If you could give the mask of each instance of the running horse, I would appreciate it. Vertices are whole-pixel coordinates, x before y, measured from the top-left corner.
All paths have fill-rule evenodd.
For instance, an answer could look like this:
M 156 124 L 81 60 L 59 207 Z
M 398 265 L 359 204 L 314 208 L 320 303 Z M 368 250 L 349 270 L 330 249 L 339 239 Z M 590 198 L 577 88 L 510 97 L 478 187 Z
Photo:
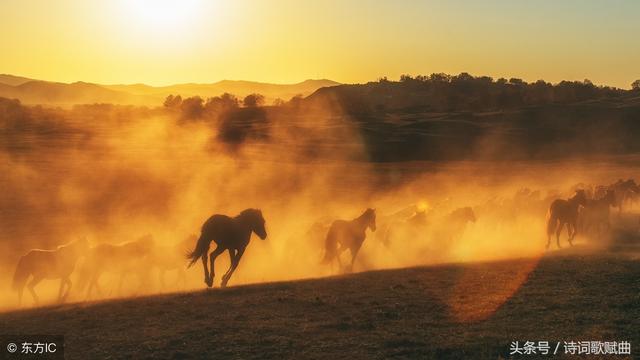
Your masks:
M 337 260 L 339 267 L 342 267 L 340 259 L 340 254 L 349 248 L 351 255 L 351 264 L 348 271 L 351 271 L 357 255 L 366 237 L 366 229 L 368 228 L 372 231 L 376 231 L 376 214 L 375 209 L 368 208 L 358 217 L 350 221 L 342 220 L 335 220 L 331 225 L 327 234 L 325 242 L 325 253 L 322 264 L 330 264 L 333 260 Z
M 216 214 L 210 217 L 203 225 L 201 229 L 201 233 L 196 243 L 195 249 L 186 256 L 190 261 L 187 267 L 191 267 L 198 259 L 202 260 L 204 270 L 205 282 L 209 287 L 213 287 L 214 271 L 214 263 L 216 258 L 226 250 L 230 251 L 229 252 L 231 263 L 229 268 L 222 278 L 221 287 L 225 287 L 233 273 L 236 269 L 253 233 L 254 233 L 263 240 L 267 238 L 267 233 L 265 229 L 265 222 L 261 210 L 257 209 L 246 209 L 236 216 L 232 218 L 225 215 Z M 217 246 L 209 255 L 210 263 L 210 271 L 207 265 L 207 256 L 209 252 L 210 245 L 213 240 Z
M 76 262 L 80 257 L 85 255 L 89 248 L 89 244 L 86 238 L 82 238 L 68 244 L 59 246 L 54 250 L 47 250 L 33 249 L 19 259 L 14 275 L 12 287 L 18 294 L 20 304 L 22 301 L 22 296 L 25 285 L 31 294 L 36 305 L 40 302 L 35 290 L 35 286 L 44 279 L 61 279 L 58 295 L 58 302 L 64 302 L 70 291 L 72 284 L 70 277 L 75 268 Z M 31 281 L 27 284 L 27 280 L 31 277 Z M 66 284 L 66 291 L 63 293 Z
M 580 206 L 585 206 L 587 201 L 585 191 L 583 190 L 577 190 L 574 196 L 566 200 L 564 199 L 556 199 L 551 204 L 548 213 L 547 229 L 548 241 L 546 248 L 548 249 L 550 245 L 552 232 L 556 233 L 557 246 L 560 248 L 559 236 L 566 223 L 569 237 L 568 240 L 570 245 L 572 246 L 572 242 L 577 232 L 577 223 Z

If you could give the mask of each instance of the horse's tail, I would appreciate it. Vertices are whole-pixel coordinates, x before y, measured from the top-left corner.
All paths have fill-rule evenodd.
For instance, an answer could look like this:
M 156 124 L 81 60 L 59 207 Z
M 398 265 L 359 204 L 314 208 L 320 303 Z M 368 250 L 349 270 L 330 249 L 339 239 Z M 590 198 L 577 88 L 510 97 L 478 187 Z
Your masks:
M 12 288 L 13 290 L 17 291 L 24 287 L 27 280 L 30 275 L 30 271 L 28 267 L 26 259 L 26 255 L 21 257 L 18 263 L 13 277 Z
M 334 234 L 333 228 L 330 228 L 325 241 L 325 253 L 323 259 L 321 260 L 321 264 L 329 264 L 333 259 L 335 255 L 336 251 L 337 242 L 335 236 L 335 232 Z
M 203 231 L 198 239 L 194 250 L 188 253 L 186 256 L 190 261 L 187 267 L 189 268 L 195 264 L 199 258 L 207 252 L 208 248 L 208 242 L 205 236 Z

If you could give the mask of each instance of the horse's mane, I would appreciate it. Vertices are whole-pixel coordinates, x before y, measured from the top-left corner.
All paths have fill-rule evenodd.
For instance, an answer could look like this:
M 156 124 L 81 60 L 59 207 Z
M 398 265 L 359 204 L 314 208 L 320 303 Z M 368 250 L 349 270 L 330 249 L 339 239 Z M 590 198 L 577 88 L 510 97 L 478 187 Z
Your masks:
M 236 219 L 254 219 L 261 214 L 261 210 L 259 209 L 251 208 L 247 208 L 234 217 Z
M 82 241 L 86 241 L 86 239 L 80 238 L 81 239 L 72 240 L 64 244 L 56 246 L 56 250 L 60 250 L 71 246 Z
M 372 208 L 368 208 L 357 218 L 361 218 L 365 216 L 369 216 L 374 213 L 375 213 L 375 209 Z

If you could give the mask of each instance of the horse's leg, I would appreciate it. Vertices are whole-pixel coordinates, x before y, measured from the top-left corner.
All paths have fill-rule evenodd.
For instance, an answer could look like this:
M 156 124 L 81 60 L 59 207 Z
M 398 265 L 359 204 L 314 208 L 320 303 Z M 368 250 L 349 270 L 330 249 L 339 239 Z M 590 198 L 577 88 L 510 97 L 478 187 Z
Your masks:
M 122 285 L 124 281 L 125 275 L 126 277 L 126 272 L 124 271 L 122 272 L 121 272 L 119 281 L 118 283 L 117 294 L 120 295 L 122 294 L 121 289 L 122 291 Z
M 209 251 L 209 247 L 207 247 L 207 250 L 202 254 L 201 259 L 203 266 L 205 281 L 205 282 L 210 288 L 212 285 L 212 279 L 209 279 L 209 271 L 207 263 L 207 256 Z
M 59 302 L 64 302 L 68 296 L 70 292 L 71 286 L 72 288 L 72 283 L 68 276 L 64 280 L 64 282 L 67 286 L 66 290 L 62 296 L 63 297 L 59 298 Z
M 232 249 L 228 249 L 230 258 L 230 265 L 228 269 L 222 277 L 221 287 L 226 287 L 226 283 L 228 282 L 228 278 L 227 278 L 233 266 L 235 257 L 236 257 L 236 250 Z
M 209 255 L 210 261 L 210 273 L 209 278 L 208 278 L 210 282 L 207 283 L 208 286 L 212 288 L 215 274 L 214 264 L 217 257 L 224 252 L 225 249 L 218 245 L 214 251 Z
M 556 231 L 556 235 L 557 245 L 558 248 L 561 248 L 559 237 L 563 228 L 565 224 L 564 221 L 560 221 L 560 223 Z
M 571 221 L 568 225 L 572 230 L 569 237 L 569 242 L 570 246 L 573 246 L 572 242 L 576 235 L 578 231 L 576 226 L 576 222 L 575 221 Z
M 237 267 L 242 256 L 244 252 L 245 248 L 239 248 L 235 254 L 232 259 L 232 263 L 230 268 L 227 272 L 223 278 L 221 285 L 222 287 L 226 287 L 226 285 L 232 275 Z
M 348 270 L 349 273 L 353 272 L 353 268 L 355 261 L 357 255 L 360 248 L 360 246 L 357 246 L 355 245 L 351 247 L 350 246 L 349 250 L 352 258 Z
M 103 293 L 99 285 L 99 278 L 101 277 L 101 273 L 98 273 L 95 277 L 94 286 L 99 297 L 102 297 L 103 295 Z
M 186 272 L 183 267 L 179 267 L 177 271 L 176 286 L 180 288 L 180 289 L 184 289 L 186 284 Z
M 60 283 L 58 295 L 58 303 L 61 300 L 64 286 L 66 284 L 65 279 L 66 278 L 61 278 L 60 281 Z
M 343 269 L 340 256 L 344 250 L 342 247 L 342 243 L 341 245 L 340 243 L 336 249 L 335 258 L 337 260 L 338 266 L 338 271 L 341 272 L 342 272 L 342 268 Z
M 19 299 L 18 305 L 21 306 L 22 302 L 23 293 L 24 287 L 23 283 L 18 290 L 18 301 Z
M 36 305 L 40 304 L 39 303 L 39 299 L 36 293 L 34 287 L 43 279 L 41 276 L 35 277 L 27 284 L 27 287 L 31 294 L 33 298 Z

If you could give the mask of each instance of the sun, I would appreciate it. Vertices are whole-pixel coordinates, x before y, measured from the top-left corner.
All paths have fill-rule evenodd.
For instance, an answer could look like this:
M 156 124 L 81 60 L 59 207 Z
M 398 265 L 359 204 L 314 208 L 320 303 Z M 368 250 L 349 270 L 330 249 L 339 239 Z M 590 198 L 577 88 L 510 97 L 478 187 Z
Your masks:
M 203 0 L 126 0 L 123 4 L 126 8 L 126 12 L 130 15 L 131 19 L 139 26 L 153 30 L 173 30 L 187 27 L 195 21 L 199 13 L 203 8 Z

